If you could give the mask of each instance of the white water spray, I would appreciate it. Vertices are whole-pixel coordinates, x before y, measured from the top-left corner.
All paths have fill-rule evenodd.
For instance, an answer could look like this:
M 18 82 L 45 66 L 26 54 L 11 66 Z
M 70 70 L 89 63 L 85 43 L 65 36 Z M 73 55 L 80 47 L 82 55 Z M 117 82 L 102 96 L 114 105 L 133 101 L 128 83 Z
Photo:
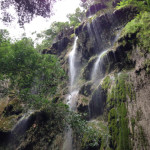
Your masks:
M 94 68 L 93 69 L 91 78 L 93 81 L 98 78 L 98 71 L 100 68 L 99 64 L 100 65 L 101 58 L 106 54 L 108 50 L 106 50 L 100 54 L 97 59 L 94 65 Z

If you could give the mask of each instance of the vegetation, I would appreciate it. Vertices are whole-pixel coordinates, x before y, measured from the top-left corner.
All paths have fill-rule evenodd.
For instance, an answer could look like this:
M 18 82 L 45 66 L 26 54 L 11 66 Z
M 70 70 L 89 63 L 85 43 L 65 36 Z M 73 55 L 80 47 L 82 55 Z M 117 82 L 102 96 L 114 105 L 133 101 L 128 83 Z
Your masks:
M 100 125 L 96 125 L 95 127 L 94 123 L 89 123 L 83 119 L 84 117 L 84 113 L 83 115 L 76 113 L 72 113 L 69 118 L 69 123 L 74 132 L 74 134 L 76 137 L 79 143 L 83 149 L 96 148 L 100 147 L 100 143 L 102 136 L 100 129 L 99 131 Z
M 69 21 L 65 22 L 53 22 L 50 27 L 50 28 L 46 30 L 40 34 L 37 35 L 37 38 L 43 38 L 42 44 L 38 45 L 37 46 L 37 50 L 42 50 L 42 49 L 50 47 L 54 42 L 61 39 L 66 36 L 68 36 L 70 38 L 71 35 L 71 38 L 75 35 L 71 32 L 75 30 L 73 29 L 78 26 L 83 20 L 85 16 L 85 11 L 81 11 L 80 7 L 79 9 L 78 7 L 75 12 L 76 13 L 70 14 L 68 14 L 67 17 Z
M 110 141 L 111 148 L 121 150 L 131 149 L 130 138 L 129 136 L 130 134 L 128 127 L 128 117 L 127 117 L 126 100 L 128 95 L 131 99 L 136 98 L 132 95 L 134 95 L 133 89 L 130 85 L 127 80 L 128 76 L 125 74 L 121 74 L 115 77 L 115 83 L 112 82 L 112 86 L 110 87 L 109 85 L 111 81 L 110 82 L 110 77 L 108 76 L 103 80 L 102 87 L 103 88 L 107 91 L 107 106 L 106 106 L 108 110 L 108 121 L 109 131 L 111 136 Z
M 6 22 L 11 22 L 13 20 L 13 16 L 5 10 L 10 6 L 14 6 L 15 9 L 18 15 L 18 23 L 22 26 L 25 24 L 23 23 L 30 22 L 33 18 L 33 17 L 37 16 L 41 16 L 45 18 L 46 17 L 50 17 L 51 13 L 52 15 L 52 10 L 53 4 L 58 0 L 48 0 L 44 1 L 38 0 L 3 0 L 0 2 L 0 6 L 3 11 L 3 21 Z
M 111 81 L 110 76 L 109 76 L 105 77 L 105 79 L 103 81 L 102 88 L 105 90 L 107 90 L 110 86 Z
M 40 51 L 44 49 L 45 48 L 47 48 L 51 46 L 53 42 L 54 42 L 63 36 L 64 36 L 63 33 L 67 32 L 70 28 L 69 22 L 53 22 L 50 27 L 50 28 L 46 30 L 42 33 L 41 34 L 37 34 L 37 38 L 43 38 L 42 44 L 38 44 L 36 48 L 39 52 Z M 57 38 L 58 36 L 58 39 Z
M 68 14 L 67 16 L 69 20 L 70 26 L 73 27 L 71 26 L 75 27 L 79 26 L 79 25 L 83 20 L 85 17 L 85 11 L 81 11 L 81 9 L 79 8 L 77 8 L 74 14 Z
M 0 43 L 0 66 L 1 64 L 0 73 L 1 79 L 6 79 L 6 78 L 10 80 L 10 89 L 13 89 L 18 96 L 19 96 L 21 100 L 25 101 L 29 101 L 29 104 L 40 104 L 48 101 L 48 97 L 52 96 L 56 91 L 57 87 L 60 82 L 64 77 L 64 73 L 62 69 L 61 69 L 58 61 L 56 57 L 52 55 L 42 55 L 40 54 L 34 49 L 32 40 L 30 39 L 24 38 L 21 40 L 14 42 L 16 43 L 11 43 L 9 39 L 8 40 L 6 35 L 1 35 L 2 37 L 2 41 L 4 41 Z
M 125 31 L 124 34 L 128 34 L 129 36 L 135 33 L 136 34 L 136 38 L 138 39 L 136 39 L 139 46 L 142 47 L 143 50 L 147 52 L 150 52 L 150 42 L 149 44 L 150 38 L 150 31 L 149 27 L 150 23 L 150 17 L 149 19 L 150 13 L 150 12 L 148 12 L 144 11 L 146 12 L 141 12 L 138 16 L 126 25 L 124 31 Z
M 119 9 L 123 7 L 125 7 L 131 5 L 136 7 L 140 10 L 138 11 L 150 11 L 150 0 L 122 0 L 117 7 L 117 9 Z

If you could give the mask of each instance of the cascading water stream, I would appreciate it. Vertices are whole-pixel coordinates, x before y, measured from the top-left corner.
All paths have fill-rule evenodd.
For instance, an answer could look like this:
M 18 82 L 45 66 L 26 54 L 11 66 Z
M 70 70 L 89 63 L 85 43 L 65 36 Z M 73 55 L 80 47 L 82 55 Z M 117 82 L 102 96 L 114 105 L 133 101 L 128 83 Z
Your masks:
M 99 72 L 98 71 L 100 67 L 99 67 L 101 59 L 107 52 L 109 50 L 106 50 L 100 54 L 97 59 L 94 65 L 94 66 L 91 77 L 92 81 L 94 81 L 98 78 L 98 74 Z
M 77 43 L 78 37 L 76 37 L 73 45 L 73 48 L 69 55 L 69 72 L 70 84 L 69 95 L 67 97 L 67 104 L 69 105 L 69 109 L 72 111 L 75 111 L 76 109 L 76 103 L 78 94 L 77 83 L 76 85 L 77 73 L 77 69 L 78 67 L 76 65 L 76 58 L 77 52 L 76 54 Z M 65 135 L 65 140 L 63 146 L 63 150 L 73 150 L 76 148 L 73 148 L 73 141 L 72 134 L 72 130 L 69 126 L 68 129 Z
M 74 83 L 76 76 L 76 70 L 75 61 L 76 53 L 77 41 L 78 37 L 76 37 L 74 43 L 73 48 L 69 55 L 69 66 L 70 76 L 69 74 L 70 80 L 70 85 L 71 89 L 70 91 L 71 93 L 73 89 L 72 89 L 74 85 Z
M 107 53 L 109 49 L 108 49 L 106 50 L 105 50 L 101 53 L 100 54 L 97 59 L 94 65 L 91 76 L 91 80 L 93 81 L 97 81 L 98 78 L 99 80 L 99 76 L 101 72 L 101 68 L 100 67 L 101 61 L 102 59 L 101 58 Z M 112 41 L 112 45 L 111 48 L 114 44 L 118 39 L 120 35 L 121 31 L 121 29 L 116 35 L 115 39 Z
M 69 92 L 70 92 L 68 97 L 67 98 L 68 102 L 67 103 L 69 106 L 70 110 L 75 111 L 76 107 L 76 100 L 78 93 L 77 87 L 75 86 L 77 86 L 75 80 L 76 82 L 77 77 L 77 73 L 76 58 L 76 54 L 77 56 L 76 52 L 77 44 L 78 37 L 76 37 L 74 43 L 73 48 L 69 55 L 69 73 L 70 83 L 70 87 Z

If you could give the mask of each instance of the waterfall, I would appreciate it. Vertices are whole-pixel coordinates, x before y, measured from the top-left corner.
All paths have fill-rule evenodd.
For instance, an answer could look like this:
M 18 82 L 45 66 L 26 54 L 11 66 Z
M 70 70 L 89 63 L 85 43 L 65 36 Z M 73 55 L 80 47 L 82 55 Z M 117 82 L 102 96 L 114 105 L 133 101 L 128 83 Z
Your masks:
M 71 91 L 69 92 L 72 92 L 72 89 L 75 83 L 76 73 L 77 69 L 76 71 L 75 59 L 76 57 L 76 53 L 77 41 L 78 37 L 76 37 L 74 43 L 73 48 L 69 55 L 69 69 L 70 73 L 69 78 L 70 76 L 70 81 Z
M 102 57 L 108 52 L 109 48 L 106 50 L 105 50 L 101 53 L 99 55 L 94 65 L 91 76 L 91 80 L 93 81 L 97 81 L 97 79 L 100 79 L 101 72 L 101 68 L 100 64 L 102 63 L 101 60 L 102 62 Z M 116 35 L 116 36 L 112 42 L 111 46 L 111 48 L 114 44 L 118 39 L 121 33 L 121 29 Z
M 67 103 L 69 106 L 70 111 L 76 111 L 76 103 L 79 90 L 78 91 L 76 82 L 77 78 L 78 67 L 76 63 L 77 53 L 76 54 L 77 43 L 78 37 L 76 37 L 74 41 L 73 48 L 69 55 L 69 76 L 70 80 L 69 93 L 66 99 L 67 99 Z M 76 149 L 73 146 L 73 139 L 72 130 L 70 126 L 69 125 L 68 129 L 65 134 L 65 140 L 63 146 L 63 150 L 71 150 Z
M 108 50 L 106 50 L 100 54 L 97 59 L 95 63 L 93 68 L 91 77 L 92 81 L 94 81 L 100 78 L 97 76 L 99 75 L 100 69 L 100 62 L 102 57 L 106 54 Z
M 78 37 L 76 37 L 73 45 L 73 48 L 69 55 L 69 71 L 70 83 L 70 87 L 69 92 L 70 92 L 68 97 L 67 98 L 68 102 L 67 103 L 69 106 L 70 110 L 71 110 L 75 111 L 76 107 L 76 100 L 78 95 L 78 91 L 76 86 L 77 86 L 76 82 L 75 82 L 77 78 L 77 69 L 78 67 L 76 63 L 76 58 L 77 52 L 76 54 L 77 43 Z
M 93 66 L 93 68 L 91 74 L 91 79 L 93 82 L 95 86 L 97 86 L 95 91 L 93 92 L 91 100 L 89 104 L 89 109 L 90 119 L 95 118 L 98 116 L 103 114 L 104 103 L 106 99 L 106 97 L 105 93 L 101 87 L 101 85 L 99 85 L 100 81 L 104 76 L 105 71 L 103 70 L 106 69 L 104 66 L 105 61 L 108 61 L 107 63 L 109 63 L 109 58 L 108 60 L 107 54 L 110 49 L 111 49 L 114 44 L 118 39 L 121 32 L 122 31 L 118 31 L 118 32 L 115 37 L 111 42 L 111 46 L 103 51 L 103 52 L 99 54 Z M 106 56 L 103 60 L 103 56 L 106 55 Z

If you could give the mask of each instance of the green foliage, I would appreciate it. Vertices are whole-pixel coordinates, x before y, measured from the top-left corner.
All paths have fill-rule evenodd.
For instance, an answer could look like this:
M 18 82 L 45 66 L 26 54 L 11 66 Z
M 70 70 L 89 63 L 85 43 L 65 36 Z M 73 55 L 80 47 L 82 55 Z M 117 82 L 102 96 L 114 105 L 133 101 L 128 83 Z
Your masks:
M 51 24 L 50 28 L 45 31 L 42 33 L 37 35 L 38 38 L 43 38 L 42 44 L 38 45 L 37 46 L 37 50 L 47 48 L 51 46 L 53 42 L 54 42 L 60 39 L 65 36 L 70 36 L 70 29 L 72 29 L 76 27 L 82 22 L 85 15 L 85 13 L 83 10 L 82 12 L 80 8 L 77 8 L 75 12 L 76 13 L 70 14 L 69 15 L 68 13 L 67 18 L 70 20 L 66 22 L 56 22 L 56 21 Z M 71 35 L 71 39 L 73 36 L 74 35 Z
M 43 48 L 47 48 L 52 45 L 52 44 L 57 36 L 59 36 L 59 34 L 67 32 L 68 29 L 69 31 L 70 27 L 69 22 L 56 22 L 56 21 L 52 23 L 49 29 L 46 30 L 42 33 L 37 35 L 38 38 L 44 38 L 42 42 L 42 44 L 38 45 L 37 44 L 37 49 L 40 50 L 45 49 Z
M 146 59 L 144 63 L 145 68 L 147 73 L 150 74 L 150 60 L 148 59 Z
M 62 78 L 64 78 L 64 73 L 62 69 L 61 70 L 60 65 L 56 57 L 52 55 L 42 55 L 40 54 L 34 49 L 32 40 L 31 39 L 23 38 L 22 40 L 18 41 L 17 41 L 13 44 L 9 42 L 9 40 L 6 41 L 1 43 L 0 48 L 0 67 L 1 65 L 0 72 L 2 77 L 10 79 L 11 84 L 10 88 L 15 90 L 17 95 L 23 100 L 26 101 L 28 100 L 31 104 L 37 103 L 41 104 L 42 99 L 44 103 L 48 101 L 47 97 L 51 96 L 55 93 L 57 86 Z
M 129 96 L 130 100 L 135 100 L 136 98 L 133 86 L 132 87 L 131 83 L 126 80 L 128 77 L 128 75 L 126 74 L 120 74 L 117 78 L 116 76 L 115 82 L 115 86 L 112 87 L 111 92 L 110 91 L 107 95 L 107 103 L 109 107 L 113 107 L 116 102 L 125 102 L 127 98 L 127 94 Z M 104 85 L 106 86 L 107 84 L 105 82 L 101 85 L 105 86 Z
M 93 126 L 89 124 L 88 123 L 88 122 L 84 120 L 84 118 L 86 114 L 84 114 L 82 115 L 77 113 L 71 112 L 71 114 L 69 116 L 68 122 L 71 126 L 72 130 L 73 128 L 74 134 L 75 136 L 76 134 L 77 139 L 81 145 L 83 149 L 91 148 L 100 147 L 101 132 Z
M 70 38 L 74 38 L 75 34 L 74 33 L 70 35 Z
M 100 147 L 101 135 L 101 134 L 100 130 L 97 129 L 91 126 L 87 126 L 87 128 L 84 133 L 83 135 L 82 142 L 82 148 L 84 149 L 95 148 Z
M 103 79 L 102 87 L 105 91 L 106 90 L 109 88 L 111 81 L 110 76 L 106 76 L 108 77 L 105 77 L 104 81 Z
M 83 20 L 85 16 L 85 12 L 83 10 L 82 12 L 80 8 L 77 8 L 74 14 L 68 14 L 67 16 L 69 20 L 70 24 L 70 26 L 77 27 Z
M 119 9 L 123 7 L 125 7 L 131 5 L 136 7 L 140 10 L 138 11 L 150 11 L 150 0 L 122 0 L 118 5 L 116 8 Z
M 3 42 L 8 42 L 9 40 L 9 35 L 8 31 L 4 29 L 0 29 L 0 44 L 5 43 Z
M 150 13 L 148 12 L 143 12 L 141 13 L 134 19 L 125 26 L 125 34 L 132 35 L 130 34 L 137 33 L 136 35 L 138 43 L 138 45 L 144 49 L 146 51 L 150 52 L 150 27 L 149 29 L 150 23 Z
M 133 87 L 131 86 L 130 85 L 127 80 L 128 76 L 125 74 L 119 74 L 115 79 L 115 83 L 107 95 L 107 107 L 109 111 L 108 112 L 108 119 L 109 129 L 111 137 L 110 142 L 112 145 L 113 149 L 122 150 L 126 150 L 126 149 L 130 150 L 131 149 L 130 136 L 129 138 L 130 132 L 128 128 L 128 122 L 127 111 L 125 103 L 127 98 L 127 94 L 130 98 L 133 98 Z
M 132 148 L 130 148 L 129 133 L 130 133 L 128 127 L 128 123 L 127 112 L 126 107 L 124 103 L 120 103 L 116 108 L 112 108 L 109 113 L 108 116 L 109 129 L 110 131 L 111 137 L 111 141 L 114 148 L 120 150 L 128 150 Z
M 57 0 L 31 0 L 33 1 L 27 0 L 3 0 L 1 1 L 0 2 L 0 6 L 2 13 L 2 17 L 4 18 L 0 19 L 4 22 L 8 22 L 7 23 L 11 22 L 14 18 L 14 16 L 12 16 L 11 12 L 8 12 L 7 9 L 11 6 L 15 9 L 18 21 L 17 21 L 22 27 L 25 23 L 29 23 L 35 16 L 40 16 L 46 18 L 46 17 L 50 17 L 52 13 L 52 9 L 55 2 L 57 2 Z
M 24 147 L 28 147 L 26 146 L 31 145 L 33 146 L 33 149 L 47 149 L 52 143 L 56 137 L 58 135 L 62 134 L 66 126 L 66 121 L 68 112 L 68 108 L 65 104 L 59 103 L 60 104 L 49 103 L 48 105 L 43 108 L 39 111 L 37 111 L 32 114 L 31 115 L 29 120 L 28 120 L 31 125 L 29 129 L 24 133 L 26 134 L 18 135 L 18 133 L 16 138 L 15 136 L 15 141 L 17 141 L 19 145 L 23 143 Z M 12 143 L 11 146 L 12 148 Z

